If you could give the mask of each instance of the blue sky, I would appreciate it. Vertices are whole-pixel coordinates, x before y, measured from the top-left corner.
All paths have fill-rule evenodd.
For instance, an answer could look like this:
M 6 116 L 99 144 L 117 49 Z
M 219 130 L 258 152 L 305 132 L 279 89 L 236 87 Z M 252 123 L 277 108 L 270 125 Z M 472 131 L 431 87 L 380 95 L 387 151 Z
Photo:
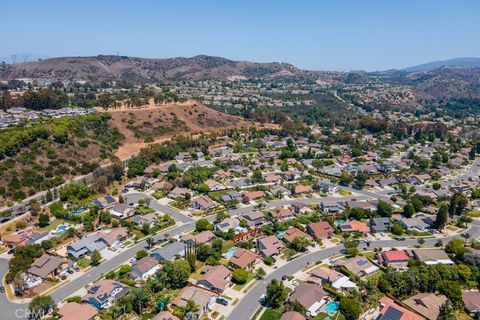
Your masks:
M 289 62 L 301 68 L 319 70 L 380 70 L 405 67 L 431 61 L 460 57 L 480 56 L 480 0 L 324 0 L 309 1 L 295 0 L 224 0 L 220 1 L 200 0 L 184 1 L 114 0 L 44 0 L 40 1 L 22 0 L 18 1 L 2 1 L 0 25 L 0 56 L 28 53 L 45 56 L 78 56 L 119 53 L 123 55 L 159 58 L 203 54 L 220 56 L 236 60 L 246 60 L 262 62 L 277 61 Z

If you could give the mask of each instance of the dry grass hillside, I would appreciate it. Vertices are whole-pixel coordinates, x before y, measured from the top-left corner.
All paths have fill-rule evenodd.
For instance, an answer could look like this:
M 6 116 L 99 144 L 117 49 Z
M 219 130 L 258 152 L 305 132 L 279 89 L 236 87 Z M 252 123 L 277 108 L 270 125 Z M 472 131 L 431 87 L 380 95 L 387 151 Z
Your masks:
M 119 158 L 124 159 L 136 153 L 148 143 L 165 141 L 174 136 L 183 135 L 191 135 L 221 131 L 227 129 L 244 128 L 256 125 L 242 118 L 229 115 L 213 110 L 202 105 L 192 101 L 185 102 L 187 103 L 151 106 L 137 109 L 125 109 L 109 110 L 112 116 L 110 122 L 110 126 L 117 129 L 125 138 L 123 145 L 118 149 L 116 154 Z

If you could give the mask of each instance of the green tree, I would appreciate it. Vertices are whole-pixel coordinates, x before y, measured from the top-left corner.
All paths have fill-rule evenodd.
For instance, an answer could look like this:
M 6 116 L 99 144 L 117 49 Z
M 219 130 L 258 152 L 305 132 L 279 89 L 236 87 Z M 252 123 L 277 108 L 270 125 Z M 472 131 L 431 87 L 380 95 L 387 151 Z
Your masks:
M 39 224 L 38 222 L 39 227 L 44 227 L 48 225 L 49 223 L 49 219 L 50 221 L 48 214 L 40 214 L 39 217 Z
M 48 295 L 41 295 L 33 298 L 29 304 L 29 309 L 30 313 L 34 319 L 39 319 L 46 315 L 55 305 L 55 303 L 52 297 Z
M 382 200 L 379 200 L 377 204 L 377 212 L 380 216 L 385 217 L 391 217 L 393 210 L 392 206 L 390 205 L 386 202 Z
M 256 271 L 256 277 L 259 279 L 263 279 L 266 275 L 266 271 L 261 267 Z
M 298 252 L 302 252 L 306 250 L 307 247 L 311 244 L 309 239 L 302 237 L 295 237 L 292 241 L 291 245 L 289 246 L 293 249 Z
M 448 209 L 450 217 L 451 216 L 452 217 L 456 215 L 461 215 L 466 207 L 468 203 L 468 200 L 464 194 L 460 192 L 457 192 L 451 197 Z
M 95 266 L 99 264 L 102 259 L 102 257 L 99 251 L 98 250 L 94 250 L 91 255 L 91 264 Z
M 213 230 L 213 226 L 207 219 L 203 218 L 198 220 L 197 219 L 196 226 L 196 230 L 199 232 L 209 230 Z
M 390 231 L 395 235 L 400 236 L 404 233 L 404 230 L 400 224 L 396 223 L 390 227 Z
M 435 227 L 439 230 L 443 230 L 445 227 L 448 221 L 448 208 L 446 204 L 442 204 L 437 214 L 435 222 Z
M 458 313 L 454 308 L 452 304 L 448 299 L 441 307 L 440 310 L 437 320 L 456 320 L 458 315 Z
M 356 320 L 358 319 L 360 315 L 362 310 L 360 305 L 357 301 L 350 298 L 345 298 L 340 299 L 339 308 L 340 306 L 340 311 L 344 316 L 346 320 Z
M 270 307 L 274 308 L 278 308 L 283 305 L 284 302 L 287 296 L 287 291 L 283 283 L 275 279 L 274 279 L 267 285 L 266 292 L 266 301 Z
M 143 258 L 148 256 L 148 252 L 145 250 L 140 250 L 138 251 L 137 251 L 136 255 L 136 259 L 139 260 Z
M 408 218 L 412 217 L 415 213 L 416 212 L 415 209 L 413 205 L 409 203 L 407 203 L 403 208 L 403 212 L 406 218 Z
M 237 284 L 245 284 L 247 281 L 249 276 L 249 272 L 243 269 L 235 269 L 232 273 L 232 281 Z

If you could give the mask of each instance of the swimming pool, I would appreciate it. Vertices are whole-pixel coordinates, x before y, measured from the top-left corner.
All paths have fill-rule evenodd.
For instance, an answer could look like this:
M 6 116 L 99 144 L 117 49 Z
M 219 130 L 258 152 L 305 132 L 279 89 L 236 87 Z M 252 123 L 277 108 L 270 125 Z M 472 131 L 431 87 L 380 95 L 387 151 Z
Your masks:
M 59 225 L 55 230 L 51 231 L 52 234 L 57 235 L 61 234 L 67 230 L 69 228 L 65 225 Z
M 333 223 L 337 226 L 344 224 L 346 222 L 343 220 L 337 220 Z
M 237 247 L 233 247 L 229 249 L 226 253 L 226 258 L 229 259 L 233 256 L 238 249 Z
M 332 316 L 337 312 L 339 308 L 339 304 L 335 301 L 331 301 L 324 307 L 324 311 L 330 316 Z
M 279 231 L 278 234 L 278 236 L 276 237 L 281 238 L 285 235 L 286 231 Z
M 83 212 L 86 209 L 82 208 L 81 208 L 68 212 L 68 216 L 74 216 L 78 214 Z

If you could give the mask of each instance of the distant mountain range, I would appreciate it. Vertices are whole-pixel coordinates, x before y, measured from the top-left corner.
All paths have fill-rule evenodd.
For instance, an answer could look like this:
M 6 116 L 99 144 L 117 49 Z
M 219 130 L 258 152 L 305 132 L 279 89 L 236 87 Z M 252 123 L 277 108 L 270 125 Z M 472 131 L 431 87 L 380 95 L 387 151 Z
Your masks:
M 411 72 L 415 72 L 426 71 L 435 69 L 443 67 L 476 67 L 476 68 L 480 67 L 480 58 L 472 57 L 463 57 L 461 58 L 457 58 L 446 60 L 431 62 L 426 63 L 402 69 L 402 71 Z
M 480 58 L 461 58 L 428 63 L 400 70 L 391 70 L 379 72 L 366 72 L 362 71 L 346 72 L 310 71 L 300 69 L 290 64 L 277 62 L 267 63 L 259 63 L 244 61 L 233 61 L 225 58 L 202 55 L 186 58 L 151 59 L 134 57 L 107 55 L 101 55 L 90 57 L 63 57 L 18 63 L 14 64 L 0 63 L 0 80 L 7 80 L 23 78 L 68 81 L 80 80 L 95 81 L 130 80 L 139 83 L 149 83 L 161 81 L 178 81 L 227 80 L 252 78 L 267 79 L 295 78 L 312 80 L 326 85 L 333 84 L 348 86 L 368 86 L 372 84 L 386 84 L 395 88 L 399 91 L 406 87 L 414 94 L 415 100 L 422 99 L 451 98 L 469 98 L 480 99 Z
M 310 72 L 298 69 L 290 64 L 274 62 L 270 63 L 258 63 L 243 61 L 234 61 L 219 57 L 201 55 L 189 58 L 150 59 L 133 57 L 106 55 L 91 57 L 64 57 L 21 63 L 0 66 L 0 79 L 25 78 L 56 80 L 88 80 L 97 81 L 120 80 L 130 80 L 138 82 L 193 80 L 205 80 L 209 79 L 224 80 L 235 78 L 266 78 L 293 77 L 297 76 L 308 77 Z

